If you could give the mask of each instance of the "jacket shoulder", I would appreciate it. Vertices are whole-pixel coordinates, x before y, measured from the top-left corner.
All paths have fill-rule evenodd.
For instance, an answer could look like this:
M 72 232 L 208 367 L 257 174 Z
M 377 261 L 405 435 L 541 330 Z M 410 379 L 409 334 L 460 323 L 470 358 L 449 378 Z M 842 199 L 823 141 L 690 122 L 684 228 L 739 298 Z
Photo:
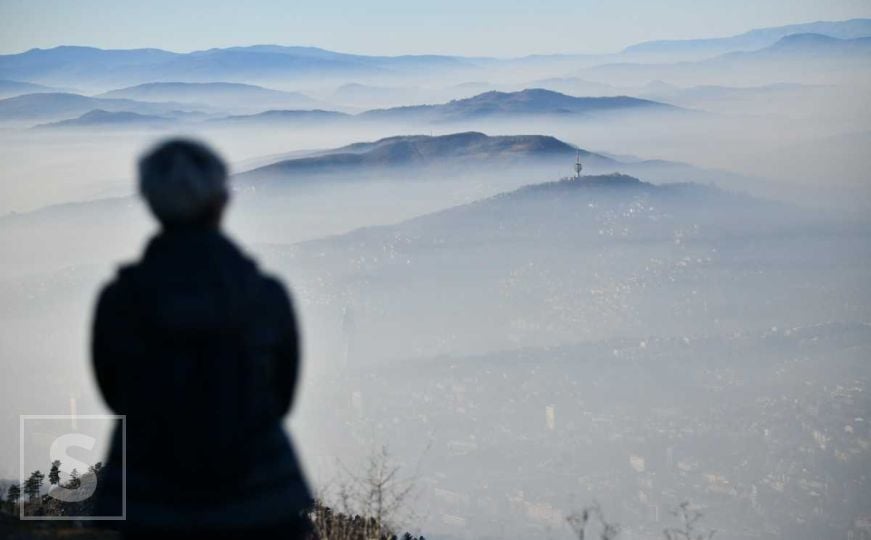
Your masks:
M 268 274 L 261 274 L 260 278 L 261 284 L 260 289 L 264 300 L 270 305 L 283 312 L 288 312 L 292 311 L 292 302 L 290 294 L 288 290 L 282 281 L 276 277 Z
M 134 284 L 140 271 L 140 265 L 136 263 L 132 263 L 119 266 L 114 277 L 102 286 L 99 293 L 97 303 L 97 309 L 105 311 L 114 311 L 118 309 L 122 306 L 128 305 L 134 296 Z
M 136 271 L 132 268 L 136 265 L 123 265 L 118 268 L 115 275 L 107 282 L 102 285 L 99 295 L 99 303 L 106 301 L 111 301 L 117 299 L 127 291 L 132 279 L 132 274 Z

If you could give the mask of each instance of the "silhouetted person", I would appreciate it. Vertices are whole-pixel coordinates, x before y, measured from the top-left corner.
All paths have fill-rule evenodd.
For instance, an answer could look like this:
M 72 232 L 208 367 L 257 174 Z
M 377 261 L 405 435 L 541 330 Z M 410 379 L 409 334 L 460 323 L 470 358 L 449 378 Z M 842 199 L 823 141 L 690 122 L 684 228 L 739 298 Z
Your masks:
M 121 525 L 127 534 L 163 539 L 174 536 L 301 538 L 306 522 L 300 517 L 312 500 L 289 439 L 282 427 L 282 418 L 291 409 L 299 364 L 299 346 L 293 309 L 282 283 L 265 275 L 218 228 L 229 197 L 225 163 L 201 143 L 175 139 L 160 145 L 139 162 L 139 189 L 163 229 L 150 240 L 140 262 L 123 267 L 99 297 L 93 329 L 92 356 L 98 384 L 108 405 L 117 413 L 126 415 L 126 521 Z M 122 433 L 117 429 L 98 493 L 98 511 L 117 514 L 122 478 Z

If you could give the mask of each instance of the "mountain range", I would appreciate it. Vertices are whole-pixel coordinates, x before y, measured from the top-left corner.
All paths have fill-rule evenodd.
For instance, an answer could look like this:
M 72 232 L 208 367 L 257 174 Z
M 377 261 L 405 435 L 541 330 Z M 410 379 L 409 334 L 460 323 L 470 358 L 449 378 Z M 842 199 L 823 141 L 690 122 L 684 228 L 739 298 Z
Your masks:
M 737 51 L 752 51 L 770 46 L 788 35 L 813 33 L 841 39 L 852 39 L 871 36 L 871 19 L 852 19 L 843 21 L 823 21 L 757 29 L 733 36 L 716 38 L 650 41 L 639 43 L 623 49 L 622 53 L 629 55 L 637 55 L 669 57 L 673 60 L 688 60 L 714 56 Z
M 233 115 L 226 117 L 212 111 L 210 119 L 214 121 L 235 124 L 251 123 L 256 124 L 273 123 L 277 125 L 289 122 L 349 120 L 366 121 L 393 121 L 417 123 L 444 123 L 468 121 L 484 118 L 508 118 L 540 115 L 564 117 L 580 117 L 624 111 L 646 111 L 679 112 L 684 110 L 663 103 L 624 96 L 608 97 L 576 97 L 541 89 L 529 89 L 516 92 L 489 92 L 472 97 L 442 104 L 391 108 L 368 111 L 353 116 L 335 111 L 313 110 L 269 110 L 248 115 Z M 203 95 L 197 103 L 168 101 L 142 101 L 126 98 L 110 97 L 121 95 L 140 95 L 149 98 L 149 93 L 111 92 L 101 97 L 91 97 L 65 93 L 50 93 L 30 94 L 0 100 L 0 120 L 15 120 L 48 118 L 71 119 L 96 109 L 115 112 L 125 111 L 138 114 L 196 118 L 207 114 L 215 105 Z M 246 107 L 267 106 L 254 97 Z M 161 94 L 163 98 L 192 96 L 182 93 Z M 247 89 L 243 92 L 259 92 L 267 89 Z
M 10 80 L 0 80 L 0 99 L 4 99 L 9 97 L 13 97 L 26 94 L 50 92 L 61 92 L 59 89 L 37 84 Z
M 245 83 L 292 82 L 315 76 L 322 80 L 341 80 L 345 83 L 358 78 L 378 78 L 380 84 L 393 78 L 428 76 L 436 79 L 447 74 L 464 74 L 474 70 L 496 69 L 509 72 L 516 68 L 538 68 L 561 71 L 600 64 L 630 61 L 641 59 L 696 60 L 732 52 L 755 50 L 770 46 L 790 34 L 813 33 L 841 39 L 852 39 L 871 36 L 871 19 L 854 19 L 845 21 L 810 23 L 758 29 L 734 36 L 722 38 L 646 42 L 631 46 L 618 53 L 601 55 L 558 54 L 505 59 L 435 55 L 376 56 L 335 52 L 313 47 L 266 45 L 220 48 L 181 53 L 155 49 L 118 50 L 76 46 L 62 46 L 49 49 L 35 49 L 15 54 L 0 55 L 0 79 L 54 86 L 104 90 L 166 81 L 211 83 L 216 82 Z
M 681 84 L 729 84 L 738 78 L 748 84 L 799 83 L 823 84 L 837 81 L 838 77 L 864 71 L 871 68 L 871 37 L 840 39 L 821 34 L 791 34 L 764 48 L 750 51 L 738 51 L 694 61 L 655 63 L 627 62 L 604 64 L 582 70 L 583 77 L 615 84 L 638 85 L 660 80 Z
M 339 53 L 317 48 L 270 45 L 257 45 L 179 53 L 153 49 L 107 50 L 90 47 L 62 46 L 49 49 L 34 49 L 18 54 L 0 55 L 0 77 L 46 84 L 71 84 L 89 88 L 127 86 L 161 81 L 202 82 L 220 81 L 246 83 L 252 81 L 287 80 L 315 74 L 322 77 L 360 75 L 387 75 L 422 69 L 461 69 L 472 60 L 456 57 L 432 55 L 406 56 L 370 56 Z
M 398 107 L 368 111 L 359 116 L 368 119 L 391 120 L 410 120 L 432 122 L 451 122 L 471 120 L 488 117 L 520 116 L 525 115 L 588 115 L 629 110 L 644 110 L 677 111 L 678 108 L 663 103 L 626 96 L 600 97 L 575 97 L 544 89 L 526 89 L 521 91 L 508 93 L 495 91 L 487 92 L 469 98 L 454 100 L 445 104 Z
M 0 100 L 0 120 L 70 119 L 95 110 L 100 110 L 114 112 L 126 112 L 149 115 L 186 116 L 190 111 L 184 111 L 185 105 L 177 103 L 155 103 L 122 99 L 98 98 L 69 93 L 46 92 L 42 93 L 28 94 Z
M 38 125 L 34 128 L 87 128 L 102 127 L 106 128 L 138 126 L 143 127 L 164 127 L 173 122 L 173 119 L 154 115 L 146 115 L 123 111 L 113 112 L 100 109 L 94 109 L 76 118 Z
M 322 121 L 351 120 L 370 122 L 385 121 L 413 124 L 443 124 L 467 122 L 483 119 L 505 119 L 538 116 L 569 118 L 580 118 L 619 112 L 665 112 L 678 113 L 687 111 L 678 107 L 655 101 L 624 96 L 600 97 L 575 97 L 544 89 L 527 89 L 514 92 L 486 92 L 472 97 L 439 104 L 394 107 L 367 111 L 353 115 L 331 111 L 287 111 L 277 110 L 251 115 L 242 115 L 215 119 L 216 122 L 255 123 L 317 120 Z
M 216 108 L 223 110 L 257 110 L 287 108 L 300 109 L 317 107 L 317 101 L 301 93 L 275 90 L 248 84 L 220 82 L 198 83 L 172 82 L 155 82 L 114 90 L 97 95 L 96 98 L 125 99 L 150 102 L 170 102 L 191 104 L 194 106 Z

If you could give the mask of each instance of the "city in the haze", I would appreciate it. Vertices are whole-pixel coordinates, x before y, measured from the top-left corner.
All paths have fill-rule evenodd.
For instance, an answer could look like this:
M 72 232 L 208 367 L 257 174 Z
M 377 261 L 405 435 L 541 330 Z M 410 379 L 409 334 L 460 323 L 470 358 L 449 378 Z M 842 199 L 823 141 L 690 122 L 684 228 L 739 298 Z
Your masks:
M 183 47 L 180 36 L 162 38 L 131 29 L 130 44 L 78 21 L 52 47 L 31 21 L 13 32 L 8 17 L 32 20 L 32 9 L 0 1 L 0 29 L 0 119 L 0 489 L 19 478 L 18 415 L 106 413 L 89 368 L 88 340 L 95 293 L 123 261 L 136 259 L 155 226 L 137 198 L 133 164 L 144 148 L 169 135 L 193 136 L 214 145 L 231 163 L 233 195 L 226 228 L 264 268 L 287 283 L 302 321 L 304 366 L 290 428 L 312 485 L 327 496 L 336 479 L 385 447 L 413 487 L 397 525 L 429 540 L 573 538 L 569 517 L 594 503 L 620 530 L 620 539 L 655 539 L 678 523 L 672 513 L 686 500 L 702 513 L 698 532 L 716 531 L 715 539 L 871 540 L 871 108 L 871 17 L 871 5 L 834 1 L 830 10 L 770 0 L 782 8 L 781 24 L 757 24 L 743 1 L 723 23 L 736 29 L 739 13 L 749 22 L 726 37 L 714 22 L 686 27 L 672 40 L 605 41 L 596 19 L 611 8 L 578 2 L 578 39 L 537 43 L 547 32 L 525 36 L 517 6 L 507 8 L 517 36 L 459 54 L 485 26 L 481 9 L 453 29 L 443 18 L 447 54 L 425 54 L 406 29 L 389 55 L 382 35 L 367 54 L 307 46 L 292 35 L 260 41 L 254 24 L 239 44 Z M 610 18 L 609 32 L 641 28 L 642 20 Z M 528 14 L 530 24 L 555 22 L 555 10 Z

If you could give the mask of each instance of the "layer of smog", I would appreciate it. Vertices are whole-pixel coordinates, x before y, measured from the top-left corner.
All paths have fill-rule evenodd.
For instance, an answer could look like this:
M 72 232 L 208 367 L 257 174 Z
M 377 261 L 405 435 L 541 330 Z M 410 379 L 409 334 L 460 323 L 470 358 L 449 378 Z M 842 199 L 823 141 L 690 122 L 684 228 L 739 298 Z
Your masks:
M 231 164 L 232 197 L 225 229 L 267 271 L 287 283 L 299 314 L 304 345 L 303 370 L 290 428 L 313 489 L 328 496 L 337 479 L 386 447 L 411 486 L 397 525 L 432 540 L 572 538 L 571 515 L 593 504 L 621 528 L 621 538 L 658 538 L 676 520 L 669 512 L 689 500 L 720 540 L 864 538 L 871 518 L 871 286 L 871 183 L 871 21 L 860 19 L 732 39 L 641 44 L 613 54 L 532 56 L 519 58 L 366 56 L 287 47 L 293 68 L 261 56 L 278 52 L 251 47 L 242 64 L 179 53 L 133 58 L 104 50 L 47 49 L 0 56 L 0 354 L 4 382 L 0 396 L 0 481 L 17 479 L 19 414 L 106 414 L 91 372 L 88 349 L 95 295 L 123 262 L 136 260 L 157 226 L 137 195 L 135 163 L 142 151 L 167 136 L 188 135 L 213 145 Z

